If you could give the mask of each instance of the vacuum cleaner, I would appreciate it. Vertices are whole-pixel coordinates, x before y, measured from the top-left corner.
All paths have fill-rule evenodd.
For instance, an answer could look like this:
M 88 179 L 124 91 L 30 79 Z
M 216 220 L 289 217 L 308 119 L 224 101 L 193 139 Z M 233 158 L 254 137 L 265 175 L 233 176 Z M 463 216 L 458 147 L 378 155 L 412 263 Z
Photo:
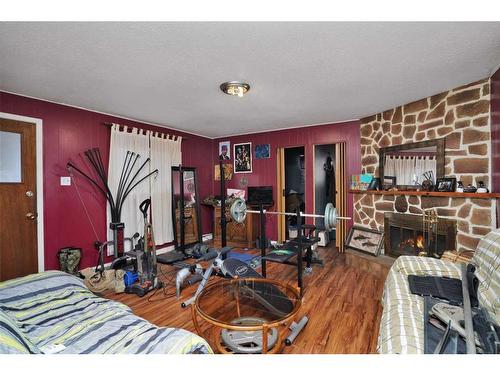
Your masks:
M 137 282 L 130 284 L 125 287 L 125 293 L 130 294 L 135 294 L 140 297 L 144 296 L 149 292 L 153 290 L 163 288 L 163 283 L 158 279 L 157 267 L 156 250 L 152 225 L 148 220 L 148 213 L 151 202 L 152 201 L 148 198 L 139 205 L 139 209 L 142 213 L 144 218 L 144 235 L 139 238 L 138 242 L 133 250 L 128 252 L 123 256 L 114 260 L 111 265 L 111 269 L 120 269 L 128 266 L 133 265 L 134 271 L 137 275 Z M 134 235 L 135 239 L 139 235 Z

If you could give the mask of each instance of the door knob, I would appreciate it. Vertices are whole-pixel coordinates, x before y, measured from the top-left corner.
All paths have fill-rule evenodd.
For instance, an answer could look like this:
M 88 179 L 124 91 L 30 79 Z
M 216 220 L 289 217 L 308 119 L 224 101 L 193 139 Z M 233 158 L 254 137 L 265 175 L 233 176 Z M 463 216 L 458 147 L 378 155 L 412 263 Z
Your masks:
M 25 215 L 28 219 L 32 220 L 36 219 L 37 215 L 35 213 L 29 212 Z

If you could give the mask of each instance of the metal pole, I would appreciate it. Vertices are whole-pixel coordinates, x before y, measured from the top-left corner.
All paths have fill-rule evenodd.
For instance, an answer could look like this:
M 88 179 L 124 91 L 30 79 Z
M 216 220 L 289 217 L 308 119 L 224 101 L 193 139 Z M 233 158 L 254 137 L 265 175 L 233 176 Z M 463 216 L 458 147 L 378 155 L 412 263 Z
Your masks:
M 303 292 L 303 282 L 302 278 L 303 266 L 302 262 L 303 262 L 302 236 L 301 230 L 302 230 L 301 218 L 301 214 L 299 208 L 297 208 L 296 213 L 297 221 L 296 225 L 297 225 L 298 247 L 297 261 L 298 281 L 298 286 L 300 290 L 300 295 L 302 298 Z
M 264 210 L 264 214 L 280 215 L 291 216 L 296 216 L 296 213 L 283 212 L 279 212 L 267 211 Z M 316 214 L 312 214 L 300 213 L 301 216 L 304 217 L 325 218 L 325 215 Z M 250 210 L 245 211 L 248 213 L 260 214 L 260 211 Z M 337 219 L 344 219 L 348 220 L 352 218 L 348 217 L 345 217 L 337 216 Z
M 263 205 L 261 202 L 260 207 L 260 239 L 261 259 L 261 263 L 262 275 L 265 279 L 266 275 L 266 261 L 264 258 L 266 255 L 266 241 L 267 243 L 265 230 L 266 226 L 266 218 L 265 218 Z
M 226 223 L 225 200 L 226 193 L 225 190 L 225 183 L 224 166 L 220 158 L 219 163 L 221 183 L 220 188 L 221 186 L 221 219 L 220 223 L 221 227 L 221 246 L 222 248 L 226 247 L 227 243 L 226 238 L 226 229 L 227 221 Z M 227 256 L 224 254 L 222 258 L 224 260 Z
M 469 288 L 467 274 L 467 265 L 462 263 L 461 272 L 462 289 L 463 297 L 464 323 L 465 327 L 466 349 L 466 354 L 476 354 L 475 338 L 474 333 L 473 325 L 471 304 L 469 292 Z
M 180 211 L 179 220 L 180 220 L 179 225 L 180 223 L 180 247 L 181 251 L 185 254 L 185 221 L 184 198 L 184 174 L 183 170 L 182 165 L 179 165 L 180 192 L 180 208 L 179 206 Z

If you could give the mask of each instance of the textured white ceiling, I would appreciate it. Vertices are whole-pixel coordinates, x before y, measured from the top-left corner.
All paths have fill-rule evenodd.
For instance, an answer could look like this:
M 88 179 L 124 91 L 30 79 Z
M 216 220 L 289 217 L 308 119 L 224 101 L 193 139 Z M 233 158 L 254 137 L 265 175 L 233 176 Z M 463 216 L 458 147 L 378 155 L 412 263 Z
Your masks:
M 5 23 L 0 23 L 0 90 L 12 92 L 168 126 L 211 137 L 314 124 L 337 122 L 365 116 L 489 76 L 500 63 L 500 23 L 233 23 Z M 220 83 L 228 80 L 246 80 L 252 88 L 244 98 L 230 97 L 219 90 Z

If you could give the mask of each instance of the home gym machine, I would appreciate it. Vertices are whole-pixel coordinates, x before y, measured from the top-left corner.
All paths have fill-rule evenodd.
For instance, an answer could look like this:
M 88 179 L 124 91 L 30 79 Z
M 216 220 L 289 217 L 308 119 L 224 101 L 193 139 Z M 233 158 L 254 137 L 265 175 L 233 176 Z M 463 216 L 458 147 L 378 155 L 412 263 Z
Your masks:
M 84 177 L 103 194 L 109 204 L 111 213 L 111 219 L 110 228 L 113 232 L 113 240 L 102 242 L 98 240 L 98 236 L 94 226 L 79 192 L 77 183 L 74 181 L 75 188 L 96 236 L 97 240 L 95 245 L 99 252 L 99 263 L 96 268 L 96 272 L 99 270 L 104 272 L 104 251 L 109 245 L 113 245 L 114 257 L 115 259 L 123 255 L 125 242 L 133 243 L 133 238 L 124 238 L 123 234 L 124 230 L 124 223 L 121 222 L 121 214 L 124 202 L 129 195 L 138 185 L 152 176 L 158 175 L 158 168 L 140 178 L 139 175 L 150 162 L 149 156 L 140 166 L 135 167 L 141 155 L 134 152 L 127 151 L 122 167 L 117 189 L 114 195 L 109 185 L 107 172 L 104 166 L 100 151 L 97 147 L 86 151 L 84 153 L 98 178 L 94 178 L 84 172 L 70 161 L 65 165 L 71 177 L 75 180 L 73 172 L 74 170 Z
M 330 202 L 326 205 L 324 215 L 303 213 L 297 208 L 296 213 L 268 211 L 266 211 L 261 203 L 259 210 L 248 210 L 245 200 L 238 198 L 232 204 L 230 210 L 231 218 L 238 223 L 244 222 L 248 213 L 260 215 L 260 242 L 261 258 L 262 276 L 266 277 L 266 261 L 296 266 L 297 268 L 297 282 L 301 295 L 303 294 L 303 261 L 306 260 L 306 269 L 310 269 L 312 262 L 312 247 L 315 243 L 319 242 L 319 238 L 311 236 L 305 237 L 302 232 L 307 229 L 314 230 L 313 226 L 301 225 L 303 217 L 319 217 L 324 219 L 324 224 L 327 231 L 336 230 L 337 220 L 350 220 L 350 218 L 338 216 L 335 208 Z M 287 242 L 282 249 L 273 251 L 268 254 L 266 245 L 267 241 L 266 236 L 266 214 L 292 216 L 296 216 L 299 227 L 297 238 Z
M 172 190 L 171 194 L 172 198 L 172 220 L 174 228 L 174 238 L 175 250 L 162 254 L 157 257 L 159 263 L 169 265 L 173 265 L 191 257 L 199 257 L 209 250 L 207 246 L 202 244 L 202 236 L 201 223 L 199 211 L 196 216 L 197 238 L 197 243 L 186 243 L 186 223 L 195 219 L 193 215 L 186 215 L 185 190 L 185 176 L 191 173 L 195 179 L 194 188 L 194 192 L 195 199 L 198 199 L 198 193 L 196 185 L 196 168 L 179 166 L 172 167 Z M 176 192 L 175 186 L 178 186 L 178 191 Z M 179 224 L 177 232 L 177 220 Z M 178 208 L 178 218 L 176 212 Z M 195 203 L 197 208 L 198 202 Z

